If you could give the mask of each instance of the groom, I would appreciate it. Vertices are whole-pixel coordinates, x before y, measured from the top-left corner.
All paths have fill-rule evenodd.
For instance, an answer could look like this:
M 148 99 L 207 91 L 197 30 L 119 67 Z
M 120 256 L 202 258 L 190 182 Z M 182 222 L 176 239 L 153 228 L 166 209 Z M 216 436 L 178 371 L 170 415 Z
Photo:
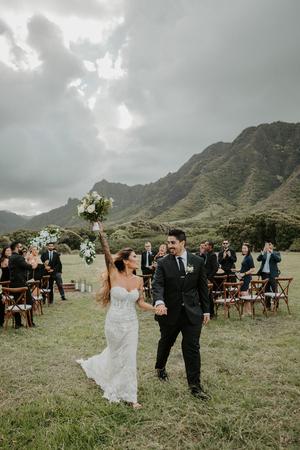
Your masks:
M 158 378 L 162 380 L 167 380 L 168 376 L 165 368 L 171 348 L 174 344 L 179 333 L 182 332 L 182 351 L 185 365 L 188 384 L 192 395 L 205 401 L 210 398 L 202 389 L 200 382 L 200 347 L 199 343 L 202 324 L 206 324 L 210 321 L 208 289 L 206 274 L 203 260 L 189 252 L 185 250 L 186 236 L 182 230 L 174 229 L 169 231 L 168 238 L 168 246 L 169 254 L 163 258 L 158 260 L 153 285 L 153 297 L 156 310 L 156 319 L 159 324 L 161 336 L 158 344 L 156 366 Z

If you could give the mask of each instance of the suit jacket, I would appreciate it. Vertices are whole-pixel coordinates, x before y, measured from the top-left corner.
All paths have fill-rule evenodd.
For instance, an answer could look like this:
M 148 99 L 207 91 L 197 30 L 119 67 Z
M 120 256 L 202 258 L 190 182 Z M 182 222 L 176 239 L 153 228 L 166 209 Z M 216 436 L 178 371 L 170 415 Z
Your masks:
M 192 324 L 200 323 L 203 313 L 210 313 L 207 280 L 206 273 L 203 260 L 187 251 L 187 265 L 193 267 L 192 273 L 187 273 L 183 279 L 180 278 L 180 274 L 176 258 L 170 254 L 157 261 L 157 266 L 153 283 L 153 299 L 154 303 L 159 300 L 163 300 L 168 310 L 168 314 L 163 316 L 155 316 L 156 320 L 167 325 L 175 324 L 180 316 L 183 303 L 187 316 Z
M 153 270 L 148 268 L 146 265 L 147 253 L 146 251 L 143 251 L 141 255 L 141 269 L 143 273 L 146 272 L 153 272 Z M 154 252 L 151 251 L 148 258 L 149 264 L 150 267 L 153 262 L 154 258 L 155 255 Z
M 13 252 L 9 260 L 10 279 L 11 283 L 10 282 L 10 287 L 24 287 L 26 286 L 26 282 L 28 278 L 28 273 L 32 270 L 32 266 L 26 262 L 24 256 L 20 255 L 17 253 Z
M 62 271 L 62 264 L 60 258 L 60 254 L 55 251 L 53 251 L 53 254 L 52 259 L 49 264 L 50 267 L 52 268 L 54 272 L 51 273 L 61 273 Z M 47 260 L 49 260 L 49 252 L 47 249 L 41 256 L 41 260 L 43 263 Z
M 206 256 L 205 265 L 205 266 L 207 277 L 211 281 L 216 274 L 218 270 L 219 266 L 218 259 L 217 261 L 217 256 L 215 252 L 211 251 L 212 252 L 207 252 Z
M 270 278 L 273 278 L 278 277 L 279 273 L 278 265 L 277 265 L 281 260 L 281 256 L 279 252 L 272 252 L 270 258 L 269 262 L 270 270 Z M 257 257 L 257 261 L 261 261 L 261 266 L 258 272 L 259 275 L 261 275 L 264 266 L 266 261 L 267 255 L 265 252 L 263 255 L 261 254 Z
M 220 251 L 218 255 L 218 262 L 221 266 L 225 273 L 227 272 L 231 272 L 231 268 L 235 268 L 235 263 L 237 260 L 236 254 L 235 251 L 230 248 L 229 250 L 231 254 L 231 256 L 226 255 L 225 259 L 223 256 L 223 251 Z

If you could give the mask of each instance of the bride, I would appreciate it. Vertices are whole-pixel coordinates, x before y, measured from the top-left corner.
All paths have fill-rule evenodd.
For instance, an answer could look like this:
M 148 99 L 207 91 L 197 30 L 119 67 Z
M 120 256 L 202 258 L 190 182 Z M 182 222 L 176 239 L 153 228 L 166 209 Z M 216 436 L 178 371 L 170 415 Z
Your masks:
M 94 379 L 104 392 L 103 396 L 111 402 L 117 402 L 124 401 L 132 405 L 136 409 L 142 408 L 137 399 L 137 385 L 136 358 L 138 338 L 138 323 L 135 305 L 138 304 L 141 309 L 155 312 L 155 308 L 144 301 L 143 290 L 143 279 L 134 274 L 138 266 L 137 256 L 131 248 L 125 248 L 119 251 L 113 260 L 107 240 L 105 236 L 102 223 L 98 221 L 99 227 L 99 235 L 103 250 L 107 269 L 101 293 L 101 301 L 103 305 L 110 305 L 106 316 L 105 325 L 105 334 L 107 342 L 107 346 L 103 352 L 87 359 L 78 361 L 88 377 Z

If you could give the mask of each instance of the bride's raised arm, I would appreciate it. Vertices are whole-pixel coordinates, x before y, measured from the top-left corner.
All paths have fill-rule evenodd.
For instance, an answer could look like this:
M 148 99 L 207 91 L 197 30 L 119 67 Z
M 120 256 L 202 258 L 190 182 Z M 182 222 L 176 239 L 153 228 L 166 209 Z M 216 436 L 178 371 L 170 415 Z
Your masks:
M 103 252 L 105 257 L 106 266 L 109 273 L 115 269 L 115 267 L 113 259 L 110 250 L 109 246 L 104 230 L 102 222 L 98 221 L 99 229 L 99 237 L 102 247 Z

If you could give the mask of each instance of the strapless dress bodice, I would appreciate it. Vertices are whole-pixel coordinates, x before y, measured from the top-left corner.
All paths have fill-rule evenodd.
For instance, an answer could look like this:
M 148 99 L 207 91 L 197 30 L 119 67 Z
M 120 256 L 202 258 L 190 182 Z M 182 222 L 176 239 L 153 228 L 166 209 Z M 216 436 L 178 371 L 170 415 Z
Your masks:
M 113 286 L 110 291 L 110 306 L 107 315 L 107 319 L 113 321 L 128 321 L 137 319 L 136 310 L 136 303 L 139 297 L 139 293 L 138 289 L 134 289 L 130 291 L 123 287 L 119 286 Z

